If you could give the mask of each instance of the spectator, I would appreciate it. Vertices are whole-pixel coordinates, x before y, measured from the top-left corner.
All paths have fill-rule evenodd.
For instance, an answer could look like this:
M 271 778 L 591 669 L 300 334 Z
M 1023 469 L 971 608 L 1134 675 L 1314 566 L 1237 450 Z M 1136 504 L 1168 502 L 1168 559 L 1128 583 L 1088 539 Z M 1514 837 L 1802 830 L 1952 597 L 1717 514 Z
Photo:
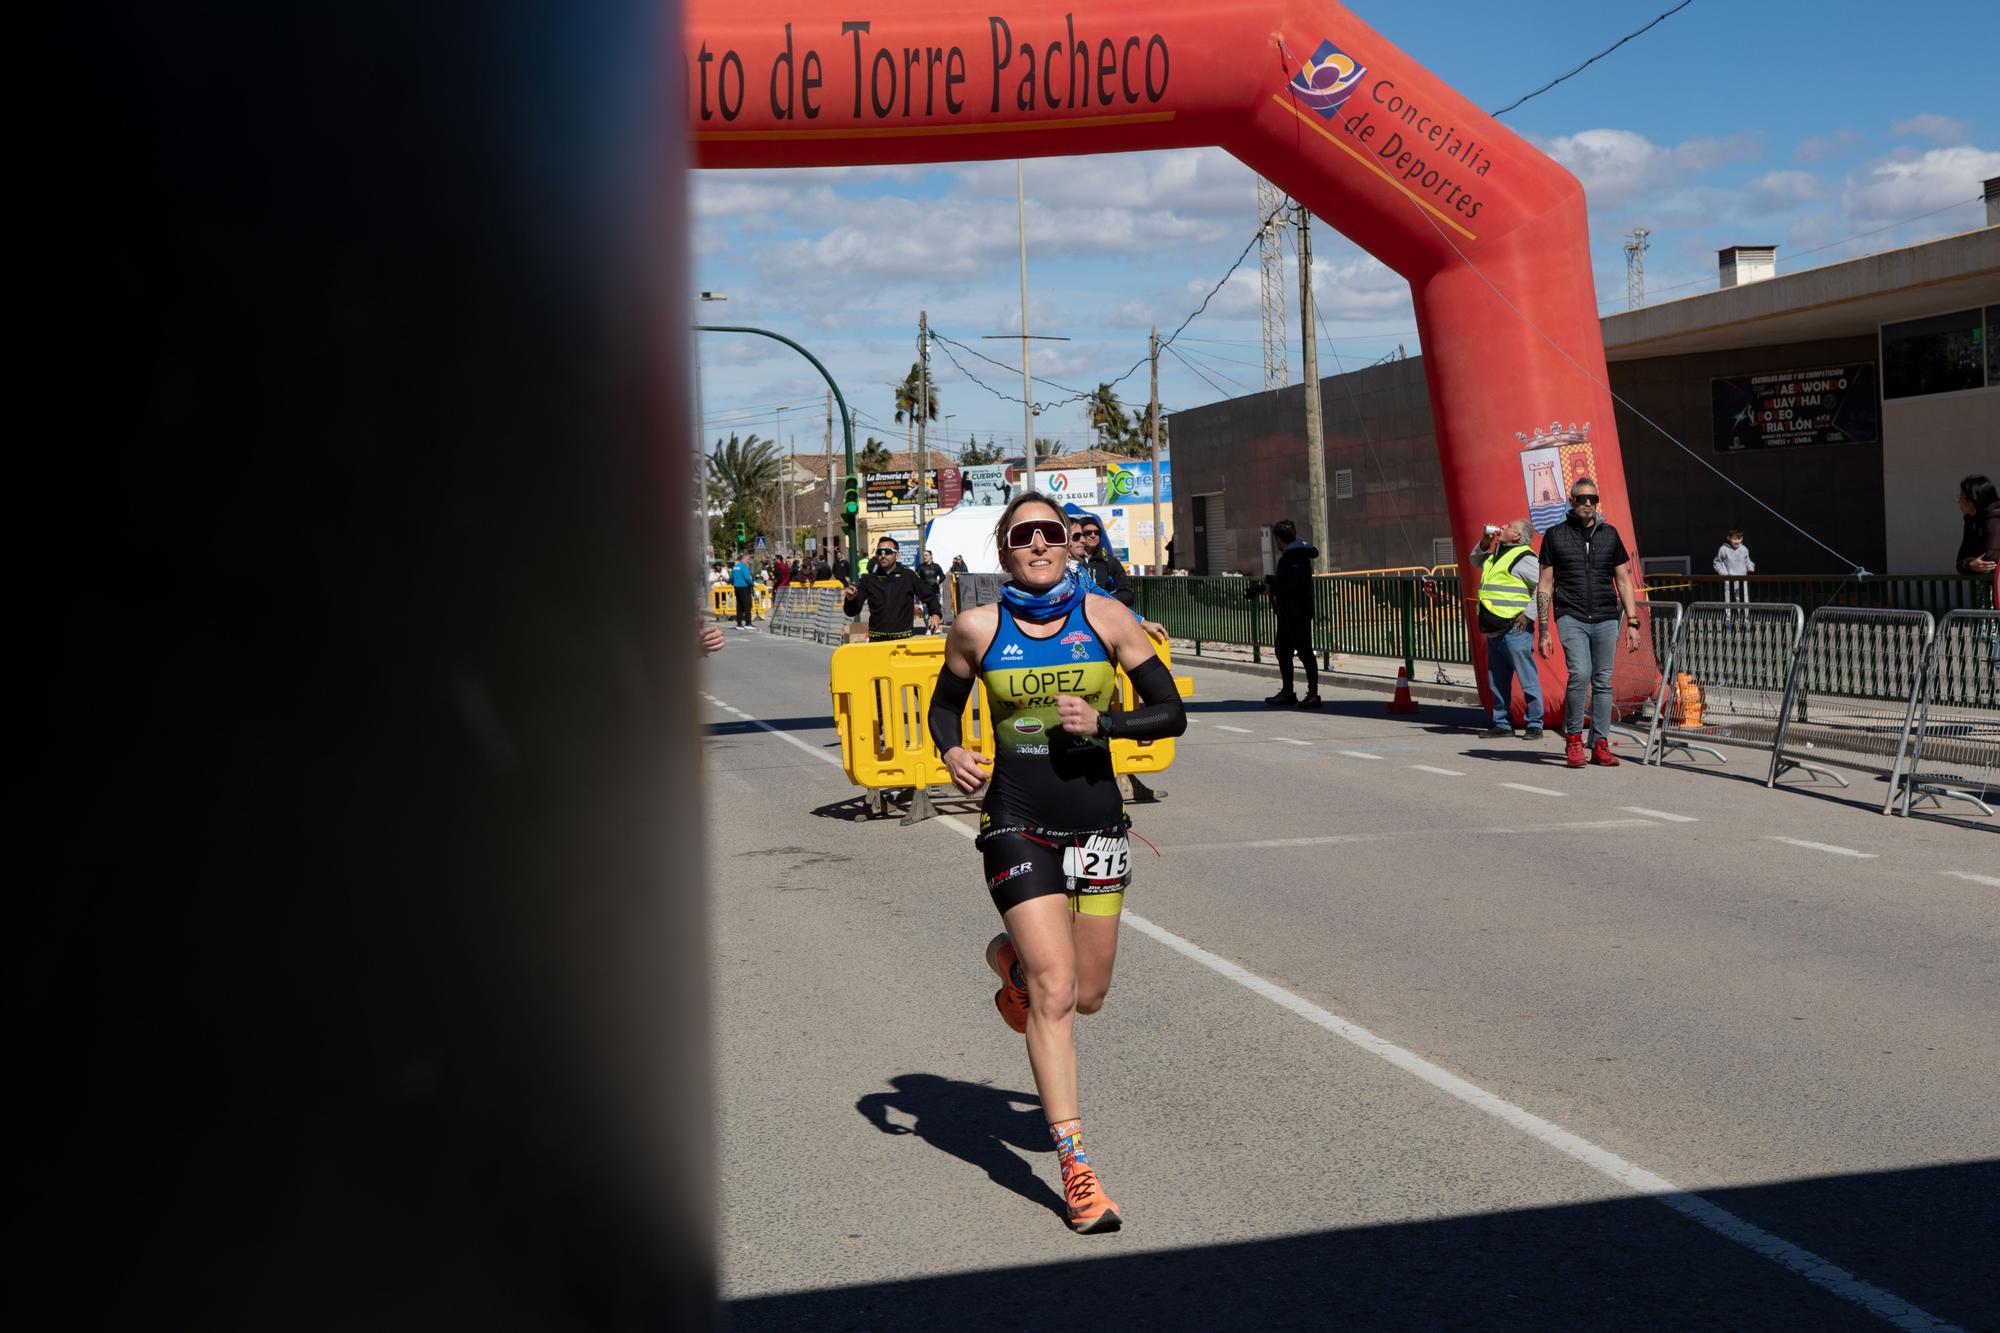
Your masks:
M 735 626 L 745 631 L 751 627 L 754 601 L 754 576 L 747 552 L 739 552 L 730 572 L 730 582 L 734 590 L 735 604 Z
M 1245 589 L 1246 599 L 1269 593 L 1276 617 L 1275 650 L 1281 675 L 1281 690 L 1264 701 L 1269 706 L 1295 705 L 1312 710 L 1322 706 L 1317 691 L 1317 668 L 1311 637 L 1313 601 L 1313 566 L 1319 552 L 1315 546 L 1299 538 L 1293 520 L 1283 518 L 1271 525 L 1272 537 L 1280 552 L 1275 573 Z M 1293 656 L 1305 663 L 1306 693 L 1302 700 L 1294 692 Z
M 1725 601 L 1742 601 L 1746 603 L 1750 600 L 1746 576 L 1755 573 L 1756 565 L 1743 541 L 1744 534 L 1741 528 L 1732 528 L 1727 532 L 1725 544 L 1718 549 L 1713 561 L 1714 571 L 1725 578 L 1723 588 Z
M 778 555 L 773 562 L 773 589 L 782 589 L 788 587 L 792 579 L 792 568 L 783 555 Z
M 2000 566 L 2000 488 L 1985 475 L 1971 474 L 1962 479 L 1958 488 L 1958 503 L 1963 519 L 1963 534 L 1956 558 L 1956 570 L 1963 574 L 1993 574 Z
M 828 560 L 823 556 L 818 559 L 814 567 L 813 576 L 815 581 L 824 582 L 833 581 L 833 568 Z
M 930 630 L 938 627 L 941 616 L 935 587 L 926 589 L 911 569 L 900 565 L 898 544 L 886 538 L 879 543 L 874 564 L 844 595 L 844 611 L 849 617 L 857 617 L 865 604 L 869 612 L 869 642 L 907 638 L 916 632 L 913 624 L 916 608 L 921 604 Z
M 945 570 L 936 563 L 930 550 L 925 548 L 921 553 L 921 559 L 915 570 L 919 583 L 925 589 L 929 603 L 942 606 L 942 591 L 945 580 Z
M 1176 546 L 1177 538 L 1169 538 L 1165 545 L 1167 573 L 1171 574 L 1177 571 L 1178 565 L 1176 553 Z
M 1129 576 L 1118 559 L 1104 544 L 1101 523 L 1093 516 L 1085 513 L 1076 520 L 1075 532 L 1081 539 L 1081 553 L 1078 557 L 1097 585 L 1107 594 L 1129 607 L 1135 603 L 1135 593 Z
M 954 575 L 969 573 L 969 569 L 962 554 L 956 554 L 948 571 Z
M 1571 511 L 1545 535 L 1540 554 L 1538 640 L 1542 657 L 1553 657 L 1551 622 L 1562 643 L 1568 667 L 1565 714 L 1566 762 L 1572 769 L 1586 766 L 1583 730 L 1587 707 L 1591 741 L 1588 762 L 1611 767 L 1620 763 L 1611 749 L 1612 678 L 1621 612 L 1626 628 L 1626 651 L 1636 653 L 1640 647 L 1640 626 L 1630 567 L 1630 555 L 1617 531 L 1598 516 L 1602 495 L 1594 479 L 1580 476 L 1571 487 Z
M 1536 742 L 1543 738 L 1543 698 L 1533 652 L 1535 621 L 1531 613 L 1540 575 L 1540 563 L 1529 543 L 1533 535 L 1532 521 L 1522 517 L 1496 527 L 1488 525 L 1479 544 L 1473 548 L 1473 557 L 1484 557 L 1480 577 L 1477 612 L 1479 628 L 1486 641 L 1488 678 L 1493 698 L 1492 726 L 1481 734 L 1487 739 L 1513 736 Z M 1525 730 L 1515 731 L 1511 720 L 1513 684 L 1517 679 L 1522 686 Z

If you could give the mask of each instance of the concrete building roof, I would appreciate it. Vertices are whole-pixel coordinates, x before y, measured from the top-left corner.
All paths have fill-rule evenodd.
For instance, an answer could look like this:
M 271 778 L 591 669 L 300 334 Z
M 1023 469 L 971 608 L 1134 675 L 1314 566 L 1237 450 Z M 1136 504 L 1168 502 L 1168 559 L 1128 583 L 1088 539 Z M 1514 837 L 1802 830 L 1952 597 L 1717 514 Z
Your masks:
M 1112 463 L 1128 463 L 1140 460 L 1094 448 L 1072 453 L 1043 457 L 1036 462 L 1038 470 L 1102 467 Z M 798 472 L 817 478 L 825 477 L 827 467 L 824 453 L 807 453 L 802 451 L 795 456 Z M 914 471 L 918 464 L 916 451 L 891 451 L 888 471 Z M 938 450 L 931 450 L 928 464 L 932 469 L 953 465 L 954 459 Z M 834 471 L 840 472 L 845 455 L 837 449 L 834 455 Z M 1018 463 L 1019 458 L 1005 460 Z
M 1700 293 L 1602 317 L 1607 358 L 1614 362 L 1753 346 L 1804 342 L 1874 333 L 1877 325 L 1949 310 L 2000 303 L 2000 225 L 1976 230 L 1751 283 Z

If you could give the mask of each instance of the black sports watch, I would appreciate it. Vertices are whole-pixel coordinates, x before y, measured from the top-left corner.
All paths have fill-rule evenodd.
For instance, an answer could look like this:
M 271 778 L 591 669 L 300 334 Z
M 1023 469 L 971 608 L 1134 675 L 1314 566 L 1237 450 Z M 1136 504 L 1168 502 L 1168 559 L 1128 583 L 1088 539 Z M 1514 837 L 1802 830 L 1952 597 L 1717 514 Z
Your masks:
M 1626 623 L 1628 627 L 1637 628 L 1641 626 L 1641 619 L 1635 616 L 1627 618 Z

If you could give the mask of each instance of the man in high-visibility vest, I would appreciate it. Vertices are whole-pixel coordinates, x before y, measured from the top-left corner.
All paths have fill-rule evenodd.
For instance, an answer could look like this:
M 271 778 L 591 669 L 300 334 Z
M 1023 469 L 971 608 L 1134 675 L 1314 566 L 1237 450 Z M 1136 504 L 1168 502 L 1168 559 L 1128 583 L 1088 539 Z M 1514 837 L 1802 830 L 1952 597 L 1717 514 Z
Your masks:
M 1519 737 L 1535 742 L 1543 737 L 1543 703 L 1539 676 L 1533 653 L 1535 627 L 1532 612 L 1541 567 L 1530 543 L 1533 531 L 1530 520 L 1521 517 L 1497 527 L 1488 525 L 1472 556 L 1481 559 L 1477 622 L 1487 644 L 1487 671 L 1493 698 L 1493 725 L 1481 734 L 1484 738 Z M 1523 692 L 1525 730 L 1515 730 L 1511 718 L 1513 684 L 1518 678 Z

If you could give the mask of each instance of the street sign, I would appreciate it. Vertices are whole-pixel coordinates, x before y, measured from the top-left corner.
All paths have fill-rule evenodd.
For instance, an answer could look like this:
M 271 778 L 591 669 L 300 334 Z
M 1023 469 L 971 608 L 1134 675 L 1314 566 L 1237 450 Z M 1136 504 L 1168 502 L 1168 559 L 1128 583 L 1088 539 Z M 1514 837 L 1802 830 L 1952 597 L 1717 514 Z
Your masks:
M 766 552 L 768 548 L 766 537 L 760 534 L 755 541 L 755 549 L 759 554 Z

